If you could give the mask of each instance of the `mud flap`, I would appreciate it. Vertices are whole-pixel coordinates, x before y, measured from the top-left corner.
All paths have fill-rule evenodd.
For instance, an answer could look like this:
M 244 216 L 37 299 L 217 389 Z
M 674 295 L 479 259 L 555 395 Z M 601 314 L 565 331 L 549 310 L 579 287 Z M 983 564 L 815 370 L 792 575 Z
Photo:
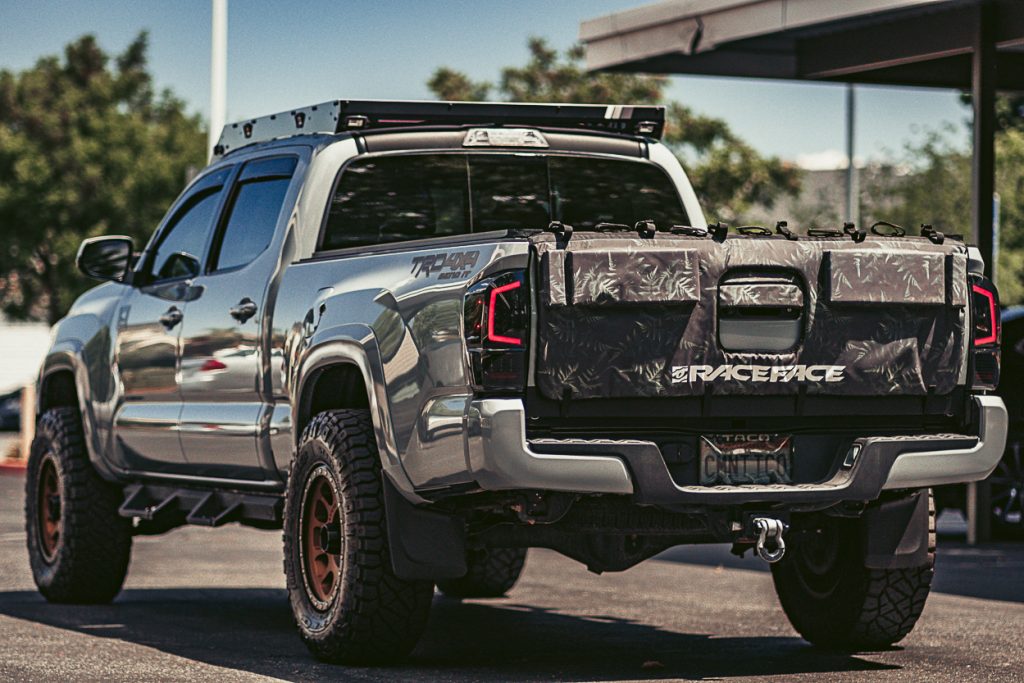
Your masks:
M 403 497 L 385 476 L 383 484 L 385 508 L 388 529 L 389 551 L 393 570 L 398 578 L 405 580 L 431 580 L 460 578 L 467 573 L 464 523 L 459 518 L 418 508 Z
M 862 518 L 862 522 L 865 566 L 870 569 L 897 569 L 921 567 L 929 565 L 929 502 L 928 491 L 924 489 L 908 497 L 876 503 L 868 507 Z

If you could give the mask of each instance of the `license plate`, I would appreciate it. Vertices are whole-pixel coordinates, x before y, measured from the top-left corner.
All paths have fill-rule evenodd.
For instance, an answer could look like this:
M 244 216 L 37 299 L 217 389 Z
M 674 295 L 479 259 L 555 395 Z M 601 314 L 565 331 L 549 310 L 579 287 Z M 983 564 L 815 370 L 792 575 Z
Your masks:
M 792 440 L 791 435 L 769 434 L 723 434 L 702 436 L 700 444 L 701 458 L 701 485 L 744 485 L 791 484 Z

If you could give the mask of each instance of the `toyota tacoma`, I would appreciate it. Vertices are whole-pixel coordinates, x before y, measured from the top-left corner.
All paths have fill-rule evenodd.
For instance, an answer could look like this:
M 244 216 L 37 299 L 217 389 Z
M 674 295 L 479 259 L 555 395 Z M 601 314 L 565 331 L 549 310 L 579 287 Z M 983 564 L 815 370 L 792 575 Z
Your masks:
M 916 236 L 888 223 L 809 230 L 709 225 L 682 167 L 660 138 L 665 112 L 659 107 L 338 100 L 226 126 L 210 164 L 189 184 L 139 253 L 125 236 L 93 237 L 80 247 L 78 268 L 104 283 L 81 296 L 55 328 L 38 383 L 38 425 L 29 463 L 25 511 L 32 571 L 40 592 L 53 602 L 105 602 L 114 599 L 125 579 L 133 537 L 193 524 L 214 527 L 235 523 L 282 531 L 287 590 L 298 630 L 315 656 L 333 662 L 385 662 L 407 655 L 423 632 L 435 590 L 460 598 L 501 596 L 515 584 L 530 547 L 552 548 L 598 572 L 624 570 L 675 545 L 725 542 L 769 561 L 781 606 L 801 636 L 824 647 L 877 648 L 903 639 L 921 615 L 932 579 L 935 548 L 932 486 L 984 479 L 1004 449 L 1008 417 L 997 395 L 1000 333 L 998 298 L 977 250 L 926 225 Z

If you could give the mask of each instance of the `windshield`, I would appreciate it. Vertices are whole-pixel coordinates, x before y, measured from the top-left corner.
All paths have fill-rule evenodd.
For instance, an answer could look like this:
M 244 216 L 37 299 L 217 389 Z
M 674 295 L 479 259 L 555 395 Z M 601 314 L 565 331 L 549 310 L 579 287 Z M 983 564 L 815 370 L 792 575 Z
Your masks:
M 356 159 L 344 170 L 333 198 L 321 249 L 333 249 L 438 236 L 514 228 L 544 228 L 554 219 L 580 230 L 592 229 L 601 222 L 632 226 L 639 220 L 653 220 L 660 229 L 689 224 L 675 185 L 662 169 L 648 162 L 579 156 L 504 154 L 419 154 Z

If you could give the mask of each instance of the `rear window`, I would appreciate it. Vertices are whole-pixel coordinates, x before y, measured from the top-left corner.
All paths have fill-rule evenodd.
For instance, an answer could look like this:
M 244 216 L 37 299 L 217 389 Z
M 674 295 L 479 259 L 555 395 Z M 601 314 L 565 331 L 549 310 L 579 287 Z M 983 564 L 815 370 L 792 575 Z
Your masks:
M 689 223 L 678 194 L 670 178 L 657 166 L 644 162 L 586 157 L 497 154 L 421 154 L 357 159 L 344 170 L 332 199 L 321 248 L 326 250 L 440 236 L 514 228 L 542 228 L 555 219 L 581 230 L 592 229 L 599 223 L 635 224 L 638 220 L 654 220 L 660 229 Z

